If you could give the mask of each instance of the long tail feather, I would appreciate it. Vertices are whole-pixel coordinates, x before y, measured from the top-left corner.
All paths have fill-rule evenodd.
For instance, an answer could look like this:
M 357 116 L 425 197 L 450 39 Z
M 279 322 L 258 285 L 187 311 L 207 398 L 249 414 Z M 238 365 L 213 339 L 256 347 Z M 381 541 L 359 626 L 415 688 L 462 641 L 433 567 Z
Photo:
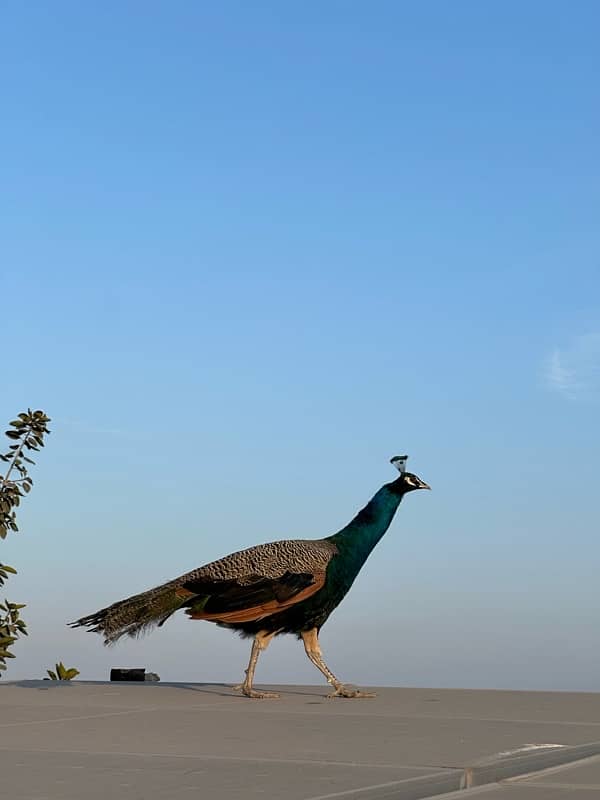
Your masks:
M 87 627 L 90 631 L 102 634 L 106 645 L 113 644 L 125 635 L 135 638 L 164 622 L 172 614 L 184 605 L 189 598 L 191 593 L 179 590 L 179 581 L 160 586 L 115 603 L 92 614 L 70 623 L 71 627 Z

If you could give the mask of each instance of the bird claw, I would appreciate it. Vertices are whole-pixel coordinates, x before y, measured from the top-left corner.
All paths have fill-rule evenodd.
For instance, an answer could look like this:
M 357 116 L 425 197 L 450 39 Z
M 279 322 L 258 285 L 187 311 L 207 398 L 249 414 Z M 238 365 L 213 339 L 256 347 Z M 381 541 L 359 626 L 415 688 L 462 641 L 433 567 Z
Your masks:
M 348 698 L 373 698 L 377 696 L 375 692 L 366 692 L 362 691 L 356 687 L 349 685 L 340 684 L 334 689 L 336 690 L 327 696 L 328 699 L 332 699 L 337 697 Z
M 254 699 L 276 699 L 280 698 L 280 694 L 272 692 L 256 690 L 250 687 L 245 686 L 243 683 L 239 685 L 235 686 L 232 689 L 240 691 L 247 697 Z

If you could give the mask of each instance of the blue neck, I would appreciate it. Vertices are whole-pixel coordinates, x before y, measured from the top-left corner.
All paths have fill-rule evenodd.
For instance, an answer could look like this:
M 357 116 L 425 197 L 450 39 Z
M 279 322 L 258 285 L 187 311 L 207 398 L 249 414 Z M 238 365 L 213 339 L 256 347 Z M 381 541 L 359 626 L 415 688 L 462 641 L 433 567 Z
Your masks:
M 396 482 L 383 486 L 373 497 L 365 507 L 359 511 L 352 521 L 337 533 L 327 538 L 337 544 L 341 551 L 351 548 L 354 554 L 359 558 L 366 559 L 370 553 L 389 528 L 403 495 L 397 488 Z

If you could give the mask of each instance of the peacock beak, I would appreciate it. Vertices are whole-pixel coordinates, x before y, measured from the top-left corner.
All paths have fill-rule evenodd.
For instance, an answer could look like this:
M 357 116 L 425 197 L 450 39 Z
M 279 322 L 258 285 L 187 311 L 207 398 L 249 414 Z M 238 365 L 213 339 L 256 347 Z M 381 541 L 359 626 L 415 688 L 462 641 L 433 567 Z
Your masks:
M 419 481 L 419 485 L 414 488 L 418 489 L 422 489 L 431 490 L 431 487 L 425 482 L 420 479 L 418 479 Z

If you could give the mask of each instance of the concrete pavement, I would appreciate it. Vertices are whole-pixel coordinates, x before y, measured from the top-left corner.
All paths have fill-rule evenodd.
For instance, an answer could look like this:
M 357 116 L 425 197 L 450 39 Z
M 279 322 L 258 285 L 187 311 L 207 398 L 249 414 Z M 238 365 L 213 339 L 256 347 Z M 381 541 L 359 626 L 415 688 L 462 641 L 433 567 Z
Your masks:
M 533 779 L 514 781 L 514 776 L 600 753 L 600 694 L 582 694 L 421 689 L 379 689 L 377 699 L 326 700 L 327 687 L 280 687 L 281 700 L 247 700 L 225 686 L 200 684 L 45 682 L 0 683 L 0 777 L 12 800 L 104 800 L 108 796 L 125 800 L 179 800 L 184 798 L 320 800 L 342 798 L 350 800 L 417 800 L 492 781 L 482 789 L 469 789 L 467 797 L 492 792 L 491 799 L 512 800 L 567 797 L 565 785 L 573 784 L 576 798 L 600 797 L 594 761 L 581 762 L 582 773 L 566 767 L 558 786 Z M 545 772 L 538 780 L 552 777 Z

